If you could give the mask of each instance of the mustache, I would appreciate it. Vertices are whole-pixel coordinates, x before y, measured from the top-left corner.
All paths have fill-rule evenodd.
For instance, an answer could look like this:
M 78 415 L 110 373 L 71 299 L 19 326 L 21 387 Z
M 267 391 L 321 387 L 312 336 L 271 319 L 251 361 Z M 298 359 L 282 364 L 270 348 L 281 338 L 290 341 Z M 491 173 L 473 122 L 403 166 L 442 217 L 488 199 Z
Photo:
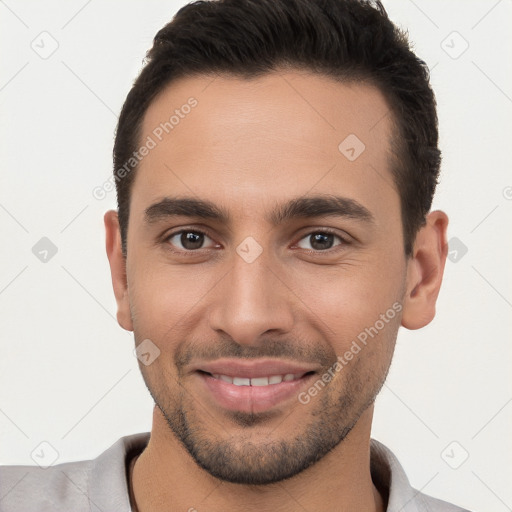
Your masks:
M 303 363 L 315 363 L 327 368 L 331 366 L 337 360 L 337 356 L 333 349 L 321 343 L 315 343 L 300 341 L 296 338 L 294 340 L 262 339 L 259 343 L 252 345 L 242 345 L 230 338 L 225 337 L 212 341 L 200 341 L 182 342 L 175 353 L 175 363 L 178 369 L 182 369 L 196 361 L 208 362 L 223 358 L 258 359 L 266 358 L 291 360 Z

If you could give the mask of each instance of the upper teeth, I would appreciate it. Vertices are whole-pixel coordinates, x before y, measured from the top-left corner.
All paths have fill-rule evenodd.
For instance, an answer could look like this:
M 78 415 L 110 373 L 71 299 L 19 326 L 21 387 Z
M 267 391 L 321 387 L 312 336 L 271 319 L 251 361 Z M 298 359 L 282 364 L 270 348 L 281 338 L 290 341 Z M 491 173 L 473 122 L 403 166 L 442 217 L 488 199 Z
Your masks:
M 213 374 L 212 376 L 217 379 L 239 386 L 265 386 L 273 384 L 278 384 L 284 381 L 290 381 L 298 379 L 303 375 L 301 374 L 294 374 L 276 375 L 265 377 L 251 378 L 233 377 L 225 375 L 217 374 Z

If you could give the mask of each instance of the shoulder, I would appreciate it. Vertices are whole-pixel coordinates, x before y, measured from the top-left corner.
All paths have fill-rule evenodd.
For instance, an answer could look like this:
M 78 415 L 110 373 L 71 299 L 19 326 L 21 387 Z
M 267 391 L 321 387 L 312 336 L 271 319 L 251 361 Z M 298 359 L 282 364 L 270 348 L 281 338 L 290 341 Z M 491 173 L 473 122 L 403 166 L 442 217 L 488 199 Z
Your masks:
M 424 494 L 420 492 L 416 491 L 416 499 L 418 503 L 418 510 L 428 512 L 471 512 L 466 509 L 464 509 L 452 504 L 438 499 Z
M 0 501 L 0 512 L 6 512 L 26 510 L 57 511 L 71 510 L 82 511 L 89 510 L 87 495 L 88 477 L 90 470 L 93 461 L 78 461 L 80 462 L 64 463 L 44 469 L 37 466 L 0 466 L 0 477 L 2 501 Z
M 144 449 L 149 439 L 149 433 L 140 433 L 121 438 L 95 459 L 89 460 L 63 463 L 45 468 L 24 465 L 0 466 L 0 512 L 72 512 L 89 512 L 93 510 L 102 510 L 110 512 L 130 512 L 130 508 L 128 492 L 126 466 L 127 457 Z
M 371 469 L 372 479 L 381 493 L 387 495 L 388 499 L 388 503 L 387 512 L 469 512 L 469 511 L 452 504 L 424 494 L 412 487 L 402 466 L 396 457 L 389 448 L 372 438 L 371 443 Z

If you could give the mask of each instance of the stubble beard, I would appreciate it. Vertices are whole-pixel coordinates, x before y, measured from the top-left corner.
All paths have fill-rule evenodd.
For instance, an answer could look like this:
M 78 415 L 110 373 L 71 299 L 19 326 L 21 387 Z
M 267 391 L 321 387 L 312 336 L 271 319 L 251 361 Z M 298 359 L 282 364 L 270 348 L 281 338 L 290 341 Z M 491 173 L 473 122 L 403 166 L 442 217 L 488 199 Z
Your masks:
M 360 417 L 373 403 L 385 380 L 389 365 L 374 382 L 368 382 L 367 376 L 361 375 L 356 362 L 341 391 L 337 389 L 333 381 L 319 392 L 310 411 L 304 415 L 304 425 L 292 426 L 297 433 L 292 436 L 278 433 L 280 423 L 275 428 L 276 438 L 272 439 L 266 426 L 272 417 L 273 413 L 262 413 L 226 412 L 225 435 L 222 431 L 222 425 L 215 425 L 215 431 L 221 429 L 222 436 L 213 434 L 210 425 L 214 420 L 200 408 L 194 408 L 195 399 L 187 398 L 187 393 L 182 386 L 178 386 L 179 392 L 175 399 L 169 399 L 173 393 L 164 385 L 152 386 L 144 374 L 144 379 L 150 393 L 165 419 L 172 433 L 199 466 L 215 477 L 223 481 L 246 485 L 266 485 L 276 483 L 295 476 L 308 468 L 324 457 L 343 441 L 351 431 Z M 234 426 L 238 427 L 231 436 L 226 432 Z M 287 420 L 287 414 L 282 412 L 282 424 Z M 297 400 L 297 407 L 306 407 Z

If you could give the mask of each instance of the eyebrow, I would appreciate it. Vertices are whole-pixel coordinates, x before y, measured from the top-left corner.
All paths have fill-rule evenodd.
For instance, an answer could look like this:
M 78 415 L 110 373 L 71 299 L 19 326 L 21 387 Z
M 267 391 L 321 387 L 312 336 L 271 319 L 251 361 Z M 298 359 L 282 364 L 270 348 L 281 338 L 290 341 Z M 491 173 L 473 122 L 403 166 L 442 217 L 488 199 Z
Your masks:
M 353 199 L 332 195 L 321 195 L 295 198 L 281 205 L 277 205 L 264 219 L 274 225 L 278 225 L 296 218 L 311 218 L 325 216 L 341 217 L 353 219 L 371 224 L 375 224 L 375 218 L 367 208 Z M 160 201 L 148 207 L 145 211 L 144 217 L 146 223 L 150 224 L 173 217 L 181 216 L 213 220 L 226 224 L 230 223 L 231 217 L 228 211 L 210 201 L 189 197 L 166 197 Z

